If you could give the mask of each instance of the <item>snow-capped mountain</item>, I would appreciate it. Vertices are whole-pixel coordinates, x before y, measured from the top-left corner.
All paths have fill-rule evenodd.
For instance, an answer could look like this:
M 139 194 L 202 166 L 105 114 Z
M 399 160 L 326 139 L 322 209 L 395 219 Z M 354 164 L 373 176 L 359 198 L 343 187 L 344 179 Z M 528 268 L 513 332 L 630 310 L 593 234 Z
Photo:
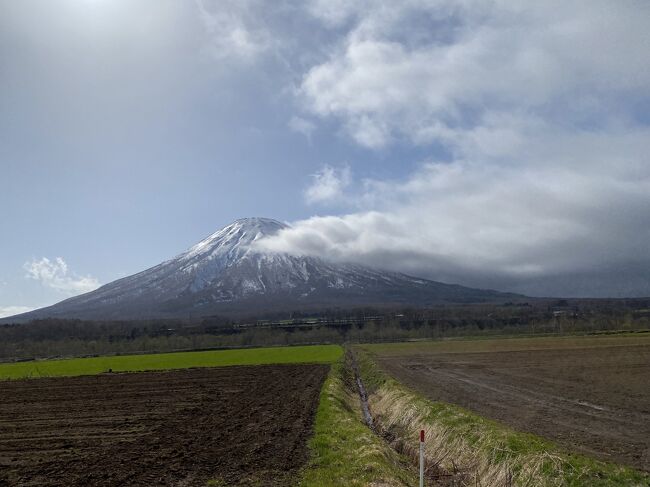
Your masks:
M 21 320 L 49 317 L 93 319 L 129 319 L 163 317 L 195 318 L 217 314 L 252 314 L 272 311 L 372 305 L 402 305 L 423 306 L 447 302 L 475 302 L 507 300 L 514 296 L 494 291 L 474 289 L 411 277 L 403 274 L 383 271 L 358 265 L 327 262 L 319 258 L 261 251 L 253 243 L 288 226 L 275 220 L 264 218 L 247 218 L 238 220 L 207 237 L 183 253 L 150 269 L 105 285 L 96 290 L 17 317 Z

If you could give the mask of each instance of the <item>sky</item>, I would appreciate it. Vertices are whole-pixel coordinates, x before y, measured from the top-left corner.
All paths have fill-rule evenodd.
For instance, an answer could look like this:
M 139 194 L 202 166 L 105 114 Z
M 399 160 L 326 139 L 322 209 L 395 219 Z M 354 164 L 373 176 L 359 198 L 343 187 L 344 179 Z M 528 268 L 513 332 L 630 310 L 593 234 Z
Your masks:
M 262 243 L 266 249 L 362 263 L 447 282 L 546 296 L 650 296 L 650 3 L 645 0 L 602 1 L 430 0 L 185 1 L 157 0 L 0 0 L 0 317 L 57 302 L 171 258 L 237 217 L 266 216 L 291 223 L 291 228 Z

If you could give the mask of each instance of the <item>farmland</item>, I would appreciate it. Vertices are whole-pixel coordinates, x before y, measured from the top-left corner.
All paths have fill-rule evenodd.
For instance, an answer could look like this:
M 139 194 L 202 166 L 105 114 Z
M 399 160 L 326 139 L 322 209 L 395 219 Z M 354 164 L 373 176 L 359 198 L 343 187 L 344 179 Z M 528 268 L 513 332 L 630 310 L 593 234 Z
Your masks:
M 625 464 L 641 470 L 650 471 L 650 393 L 646 381 L 650 374 L 650 336 L 617 336 L 613 337 L 569 337 L 487 340 L 467 340 L 371 345 L 364 346 L 381 368 L 401 382 L 430 400 L 459 405 L 477 414 L 506 424 L 516 430 L 535 434 L 552 440 L 565 448 L 607 461 Z
M 645 385 L 650 368 L 650 335 L 514 338 L 357 345 L 344 350 L 337 346 L 307 346 L 120 356 L 0 364 L 0 458 L 0 486 L 7 485 L 167 485 L 202 486 L 251 485 L 319 487 L 333 485 L 414 485 L 416 477 L 413 453 L 420 427 L 427 431 L 428 476 L 428 481 L 471 485 L 559 485 L 646 485 L 650 477 L 638 470 L 649 471 L 650 396 Z M 365 382 L 375 430 L 365 427 L 356 377 Z
M 324 345 L 118 356 L 10 363 L 0 365 L 0 427 L 0 485 L 44 486 L 49 485 L 205 485 L 209 481 L 214 485 L 294 485 L 309 454 L 307 442 L 310 437 L 321 388 L 331 364 L 341 356 L 341 347 Z
M 51 485 L 87 486 L 101 485 L 205 485 L 209 480 L 215 485 L 294 485 L 300 468 L 308 458 L 307 444 L 322 384 L 330 366 L 314 365 L 264 365 L 253 367 L 204 368 L 131 374 L 105 374 L 90 376 L 0 382 L 0 485 L 46 486 Z
M 106 372 L 110 370 L 114 372 L 127 372 L 178 369 L 197 367 L 215 367 L 222 366 L 301 363 L 331 363 L 341 356 L 341 348 L 336 345 L 320 345 L 316 346 L 277 347 L 243 349 L 134 355 L 108 356 L 54 360 L 32 361 L 0 364 L 0 379 L 14 379 L 48 377 L 91 375 Z

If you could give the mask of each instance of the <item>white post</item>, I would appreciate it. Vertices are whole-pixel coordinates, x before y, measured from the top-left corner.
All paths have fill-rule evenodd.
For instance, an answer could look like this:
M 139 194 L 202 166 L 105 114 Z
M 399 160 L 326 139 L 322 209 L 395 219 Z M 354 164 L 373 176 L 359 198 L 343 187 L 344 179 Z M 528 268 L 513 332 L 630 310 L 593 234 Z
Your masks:
M 420 460 L 419 481 L 419 487 L 424 487 L 424 430 L 420 430 Z

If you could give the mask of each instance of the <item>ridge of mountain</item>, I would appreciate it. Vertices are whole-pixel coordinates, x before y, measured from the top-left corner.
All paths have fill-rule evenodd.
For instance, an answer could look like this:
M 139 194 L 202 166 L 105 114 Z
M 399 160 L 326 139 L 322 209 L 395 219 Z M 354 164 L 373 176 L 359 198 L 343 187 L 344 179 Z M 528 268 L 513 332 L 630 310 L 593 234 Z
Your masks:
M 255 217 L 239 219 L 208 236 L 181 254 L 144 271 L 109 283 L 93 291 L 67 299 L 51 306 L 0 320 L 4 322 L 18 322 L 41 318 L 75 318 L 93 320 L 118 320 L 156 318 L 195 318 L 219 314 L 229 315 L 262 314 L 266 312 L 301 310 L 336 307 L 340 308 L 364 306 L 429 306 L 446 303 L 500 302 L 523 297 L 491 290 L 476 289 L 418 278 L 399 273 L 380 270 L 356 264 L 328 262 L 317 257 L 268 252 L 260 249 L 253 243 L 287 228 L 286 224 L 272 219 Z

